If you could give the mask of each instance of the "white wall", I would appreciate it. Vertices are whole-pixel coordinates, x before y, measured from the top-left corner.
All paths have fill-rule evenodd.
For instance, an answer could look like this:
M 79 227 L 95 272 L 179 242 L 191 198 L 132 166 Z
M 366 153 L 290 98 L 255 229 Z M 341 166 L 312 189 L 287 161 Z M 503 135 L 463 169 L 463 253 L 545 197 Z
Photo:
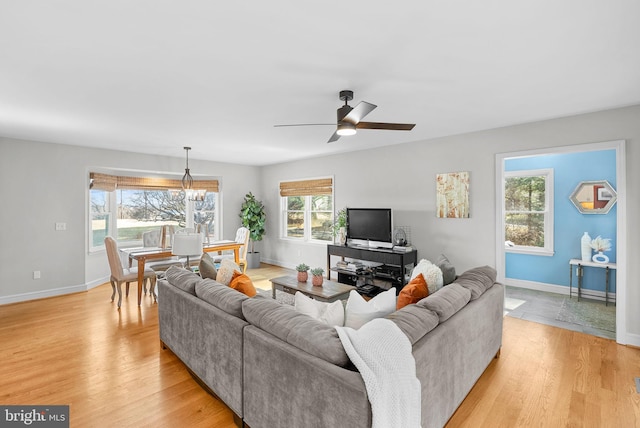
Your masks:
M 184 170 L 184 158 L 149 155 L 0 138 L 0 190 L 2 205 L 0 212 L 0 224 L 4 225 L 0 240 L 0 304 L 85 290 L 89 287 L 103 283 L 108 277 L 108 264 L 104 251 L 90 254 L 87 250 L 88 192 L 88 172 L 93 168 L 116 168 L 182 174 Z M 220 178 L 223 195 L 222 208 L 222 238 L 233 239 L 240 224 L 238 213 L 245 193 L 251 190 L 257 193 L 260 168 L 213 162 L 190 160 L 191 174 L 203 174 Z M 66 222 L 67 231 L 55 231 L 55 222 Z M 41 273 L 41 279 L 33 280 L 33 273 L 38 269 Z
M 459 271 L 480 265 L 496 265 L 495 194 L 495 154 L 501 153 L 624 139 L 627 143 L 627 210 L 629 214 L 627 279 L 626 324 L 628 343 L 640 344 L 640 313 L 635 309 L 640 302 L 640 285 L 632 279 L 640 276 L 640 268 L 633 260 L 640 260 L 640 248 L 632 244 L 640 238 L 638 219 L 640 211 L 640 170 L 634 167 L 640 163 L 640 106 L 619 109 L 490 130 L 333 156 L 268 166 L 262 170 L 262 192 L 269 211 L 266 241 L 263 245 L 263 259 L 290 267 L 300 262 L 324 267 L 326 263 L 326 247 L 319 245 L 299 244 L 277 239 L 279 198 L 278 181 L 330 175 L 334 176 L 336 206 L 391 207 L 394 211 L 395 226 L 410 226 L 412 230 L 412 243 L 418 250 L 419 258 L 435 259 L 440 253 L 446 254 Z M 435 174 L 455 171 L 470 171 L 470 219 L 435 219 Z M 334 144 L 349 144 L 347 137 Z

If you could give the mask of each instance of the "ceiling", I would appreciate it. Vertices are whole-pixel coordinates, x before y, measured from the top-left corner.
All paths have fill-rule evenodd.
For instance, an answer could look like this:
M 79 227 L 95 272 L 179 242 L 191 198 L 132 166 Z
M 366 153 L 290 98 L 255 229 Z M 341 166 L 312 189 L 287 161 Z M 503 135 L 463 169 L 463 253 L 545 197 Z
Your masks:
M 139 0 L 56 0 L 0 0 L 0 136 L 15 138 L 183 157 L 183 146 L 192 146 L 190 158 L 254 165 L 262 165 L 421 140 L 625 106 L 640 103 L 640 2 L 633 0 L 586 1 L 582 0 L 388 1 L 342 1 L 304 2 L 289 0 L 250 2 Z M 416 123 L 412 131 L 359 130 L 357 135 L 326 144 L 336 127 L 324 126 L 275 128 L 276 124 L 335 123 L 339 90 L 354 90 L 353 106 L 363 99 L 378 106 L 366 121 Z

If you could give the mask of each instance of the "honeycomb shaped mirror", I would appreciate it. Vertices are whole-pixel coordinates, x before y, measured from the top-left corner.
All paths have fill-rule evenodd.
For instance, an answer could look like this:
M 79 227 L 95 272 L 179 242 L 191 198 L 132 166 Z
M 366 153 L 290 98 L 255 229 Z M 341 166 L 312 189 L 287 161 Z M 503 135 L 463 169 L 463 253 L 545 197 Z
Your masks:
M 571 195 L 570 200 L 581 213 L 586 214 L 607 214 L 615 204 L 617 199 L 616 191 L 613 188 L 606 180 L 601 180 L 597 181 L 581 181 Z

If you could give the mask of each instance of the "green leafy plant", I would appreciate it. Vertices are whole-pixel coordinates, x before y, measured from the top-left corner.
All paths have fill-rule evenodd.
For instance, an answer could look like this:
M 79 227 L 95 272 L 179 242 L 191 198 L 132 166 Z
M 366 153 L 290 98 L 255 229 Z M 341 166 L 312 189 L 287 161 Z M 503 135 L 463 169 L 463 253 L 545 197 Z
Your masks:
M 266 216 L 263 203 L 255 198 L 255 197 L 250 191 L 245 197 L 241 207 L 240 213 L 239 215 L 242 221 L 243 226 L 249 229 L 250 233 L 251 247 L 250 252 L 254 253 L 254 243 L 257 241 L 261 241 L 265 232 L 265 226 Z
M 319 267 L 309 270 L 313 276 L 322 276 L 324 272 L 324 269 Z
M 337 212 L 334 218 L 333 231 L 333 236 L 335 237 L 339 232 L 340 228 L 348 226 L 347 225 L 347 217 L 346 208 L 343 208 Z
M 297 265 L 295 269 L 299 272 L 304 272 L 308 271 L 310 267 L 307 265 L 303 263 L 302 263 L 298 265 Z

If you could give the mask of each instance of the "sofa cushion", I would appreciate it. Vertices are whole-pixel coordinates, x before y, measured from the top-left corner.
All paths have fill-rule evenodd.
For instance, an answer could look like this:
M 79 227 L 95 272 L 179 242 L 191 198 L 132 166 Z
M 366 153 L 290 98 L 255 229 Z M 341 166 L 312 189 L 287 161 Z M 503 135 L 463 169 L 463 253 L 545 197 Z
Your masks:
M 165 273 L 165 277 L 170 284 L 180 289 L 193 295 L 196 295 L 195 290 L 195 285 L 203 279 L 200 276 L 189 270 L 179 267 L 175 266 L 171 266 Z
M 343 326 L 344 324 L 345 312 L 343 304 L 340 300 L 330 303 L 318 301 L 307 296 L 300 292 L 295 292 L 295 311 L 305 314 L 330 326 Z
M 424 336 L 439 325 L 439 318 L 437 314 L 423 306 L 412 304 L 390 314 L 386 317 L 394 322 L 403 332 L 409 339 L 412 345 L 414 344 Z
M 242 293 L 250 297 L 254 297 L 257 293 L 256 289 L 251 280 L 247 275 L 242 273 L 239 271 L 234 271 L 229 287 Z
M 441 254 L 437 261 L 436 260 L 435 265 L 439 267 L 442 272 L 443 278 L 443 285 L 447 285 L 453 283 L 456 279 L 456 273 L 455 268 L 444 254 Z
M 241 271 L 240 267 L 232 260 L 228 259 L 223 259 L 221 263 L 220 267 L 217 272 L 216 281 L 224 285 L 229 286 L 232 279 L 235 271 Z
M 385 317 L 396 310 L 396 288 L 392 288 L 377 295 L 367 302 L 356 290 L 351 290 L 345 309 L 345 326 L 357 329 L 372 319 Z
M 422 259 L 414 268 L 411 275 L 411 279 L 415 279 L 421 272 L 427 284 L 429 290 L 429 294 L 433 294 L 443 286 L 443 279 L 442 272 L 439 267 L 435 265 L 428 260 Z
M 227 313 L 241 319 L 244 319 L 242 308 L 242 302 L 248 298 L 246 295 L 221 284 L 211 279 L 206 279 L 196 284 L 195 289 L 196 295 L 202 300 Z
M 440 322 L 444 322 L 467 304 L 470 300 L 471 296 L 471 292 L 457 283 L 453 283 L 417 303 L 417 305 L 420 305 L 434 312 L 438 315 Z
M 478 267 L 473 268 L 465 272 L 456 279 L 456 283 L 467 289 L 471 292 L 471 300 L 474 300 L 478 298 L 495 283 L 497 273 L 495 269 L 489 266 Z
M 214 262 L 212 258 L 208 252 L 204 252 L 201 257 L 199 264 L 199 271 L 202 278 L 208 278 L 216 280 L 217 275 L 217 270 L 215 266 Z
M 273 300 L 264 298 L 247 299 L 242 303 L 242 308 L 245 319 L 251 324 L 308 353 L 335 365 L 344 367 L 350 362 L 334 327 L 325 324 L 306 315 L 299 313 L 291 306 L 281 304 Z
M 401 289 L 397 299 L 396 308 L 400 309 L 410 304 L 414 304 L 428 296 L 429 292 L 427 284 L 422 273 L 420 273 Z

